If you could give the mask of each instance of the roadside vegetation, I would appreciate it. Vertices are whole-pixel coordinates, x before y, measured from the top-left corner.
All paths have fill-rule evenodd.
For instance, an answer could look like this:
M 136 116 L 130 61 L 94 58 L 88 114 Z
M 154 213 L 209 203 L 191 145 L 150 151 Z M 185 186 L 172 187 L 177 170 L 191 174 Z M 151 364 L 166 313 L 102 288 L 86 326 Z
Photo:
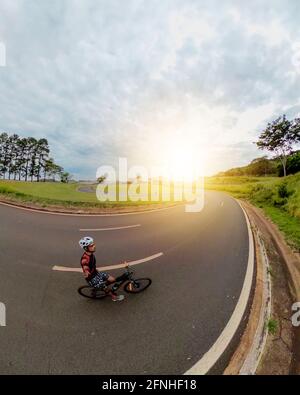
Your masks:
M 244 199 L 261 208 L 272 221 L 277 224 L 279 228 L 284 234 L 290 245 L 300 251 L 300 172 L 294 175 L 290 175 L 284 178 L 274 177 L 211 177 L 206 179 L 205 186 L 206 190 L 214 190 L 226 192 L 238 199 Z
M 284 114 L 268 124 L 266 128 L 262 131 L 256 144 L 259 149 L 266 150 L 275 155 L 273 158 L 269 159 L 265 156 L 253 160 L 250 164 L 246 166 L 228 170 L 206 180 L 206 189 L 217 190 L 226 192 L 237 198 L 248 200 L 253 204 L 263 209 L 266 215 L 276 224 L 283 233 L 288 243 L 299 252 L 300 250 L 300 151 L 292 149 L 300 143 L 300 117 L 289 121 Z

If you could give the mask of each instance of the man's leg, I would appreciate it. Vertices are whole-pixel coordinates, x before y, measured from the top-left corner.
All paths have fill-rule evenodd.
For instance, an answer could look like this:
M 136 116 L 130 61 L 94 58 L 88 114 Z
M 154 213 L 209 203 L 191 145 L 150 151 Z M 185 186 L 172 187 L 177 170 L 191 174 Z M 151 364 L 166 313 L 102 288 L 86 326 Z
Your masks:
M 114 285 L 112 288 L 107 291 L 108 293 L 111 297 L 113 301 L 120 301 L 124 299 L 124 296 L 122 295 L 117 295 L 116 290 L 113 289 Z M 119 279 L 115 279 L 112 275 L 111 277 L 110 274 L 106 281 L 106 284 L 109 285 L 115 282 Z

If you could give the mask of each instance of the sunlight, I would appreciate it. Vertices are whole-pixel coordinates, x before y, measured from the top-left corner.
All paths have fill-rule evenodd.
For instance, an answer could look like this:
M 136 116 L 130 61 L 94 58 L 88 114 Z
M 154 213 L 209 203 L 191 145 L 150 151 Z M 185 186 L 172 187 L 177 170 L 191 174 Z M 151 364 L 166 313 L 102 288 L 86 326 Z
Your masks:
M 176 141 L 170 145 L 164 154 L 165 160 L 164 166 L 166 170 L 166 174 L 168 178 L 174 181 L 183 181 L 190 182 L 196 180 L 200 176 L 204 176 L 204 170 L 205 156 L 203 151 L 193 146 L 182 141 Z

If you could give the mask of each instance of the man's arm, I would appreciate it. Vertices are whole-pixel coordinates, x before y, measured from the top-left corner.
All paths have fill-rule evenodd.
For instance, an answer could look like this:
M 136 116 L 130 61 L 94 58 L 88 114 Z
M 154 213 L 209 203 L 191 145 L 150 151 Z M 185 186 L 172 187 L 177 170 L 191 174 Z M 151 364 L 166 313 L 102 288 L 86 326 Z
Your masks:
M 91 273 L 90 274 L 89 261 L 85 258 L 84 257 L 81 261 L 82 268 L 84 277 L 87 278 L 89 277 Z

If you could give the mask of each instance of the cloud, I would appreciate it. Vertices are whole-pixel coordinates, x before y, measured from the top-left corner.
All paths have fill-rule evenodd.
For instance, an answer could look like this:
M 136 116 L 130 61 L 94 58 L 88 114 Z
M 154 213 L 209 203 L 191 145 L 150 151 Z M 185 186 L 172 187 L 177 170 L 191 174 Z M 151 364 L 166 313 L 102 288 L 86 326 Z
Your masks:
M 55 160 L 78 177 L 94 177 L 98 165 L 116 163 L 118 156 L 127 156 L 130 162 L 140 164 L 157 161 L 170 141 L 187 137 L 197 148 L 213 152 L 216 147 L 224 147 L 219 151 L 218 166 L 222 169 L 236 165 L 245 159 L 245 144 L 249 144 L 249 155 L 257 154 L 251 143 L 267 122 L 284 111 L 292 117 L 299 113 L 300 70 L 298 61 L 300 34 L 298 19 L 300 8 L 299 1 L 274 1 L 271 8 L 268 1 L 256 1 L 242 5 L 240 1 L 187 1 L 171 0 L 146 2 L 141 0 L 84 1 L 70 0 L 46 2 L 2 0 L 0 4 L 0 41 L 6 46 L 6 67 L 0 67 L 0 129 L 27 135 L 48 138 Z M 241 151 L 231 150 L 234 143 Z

